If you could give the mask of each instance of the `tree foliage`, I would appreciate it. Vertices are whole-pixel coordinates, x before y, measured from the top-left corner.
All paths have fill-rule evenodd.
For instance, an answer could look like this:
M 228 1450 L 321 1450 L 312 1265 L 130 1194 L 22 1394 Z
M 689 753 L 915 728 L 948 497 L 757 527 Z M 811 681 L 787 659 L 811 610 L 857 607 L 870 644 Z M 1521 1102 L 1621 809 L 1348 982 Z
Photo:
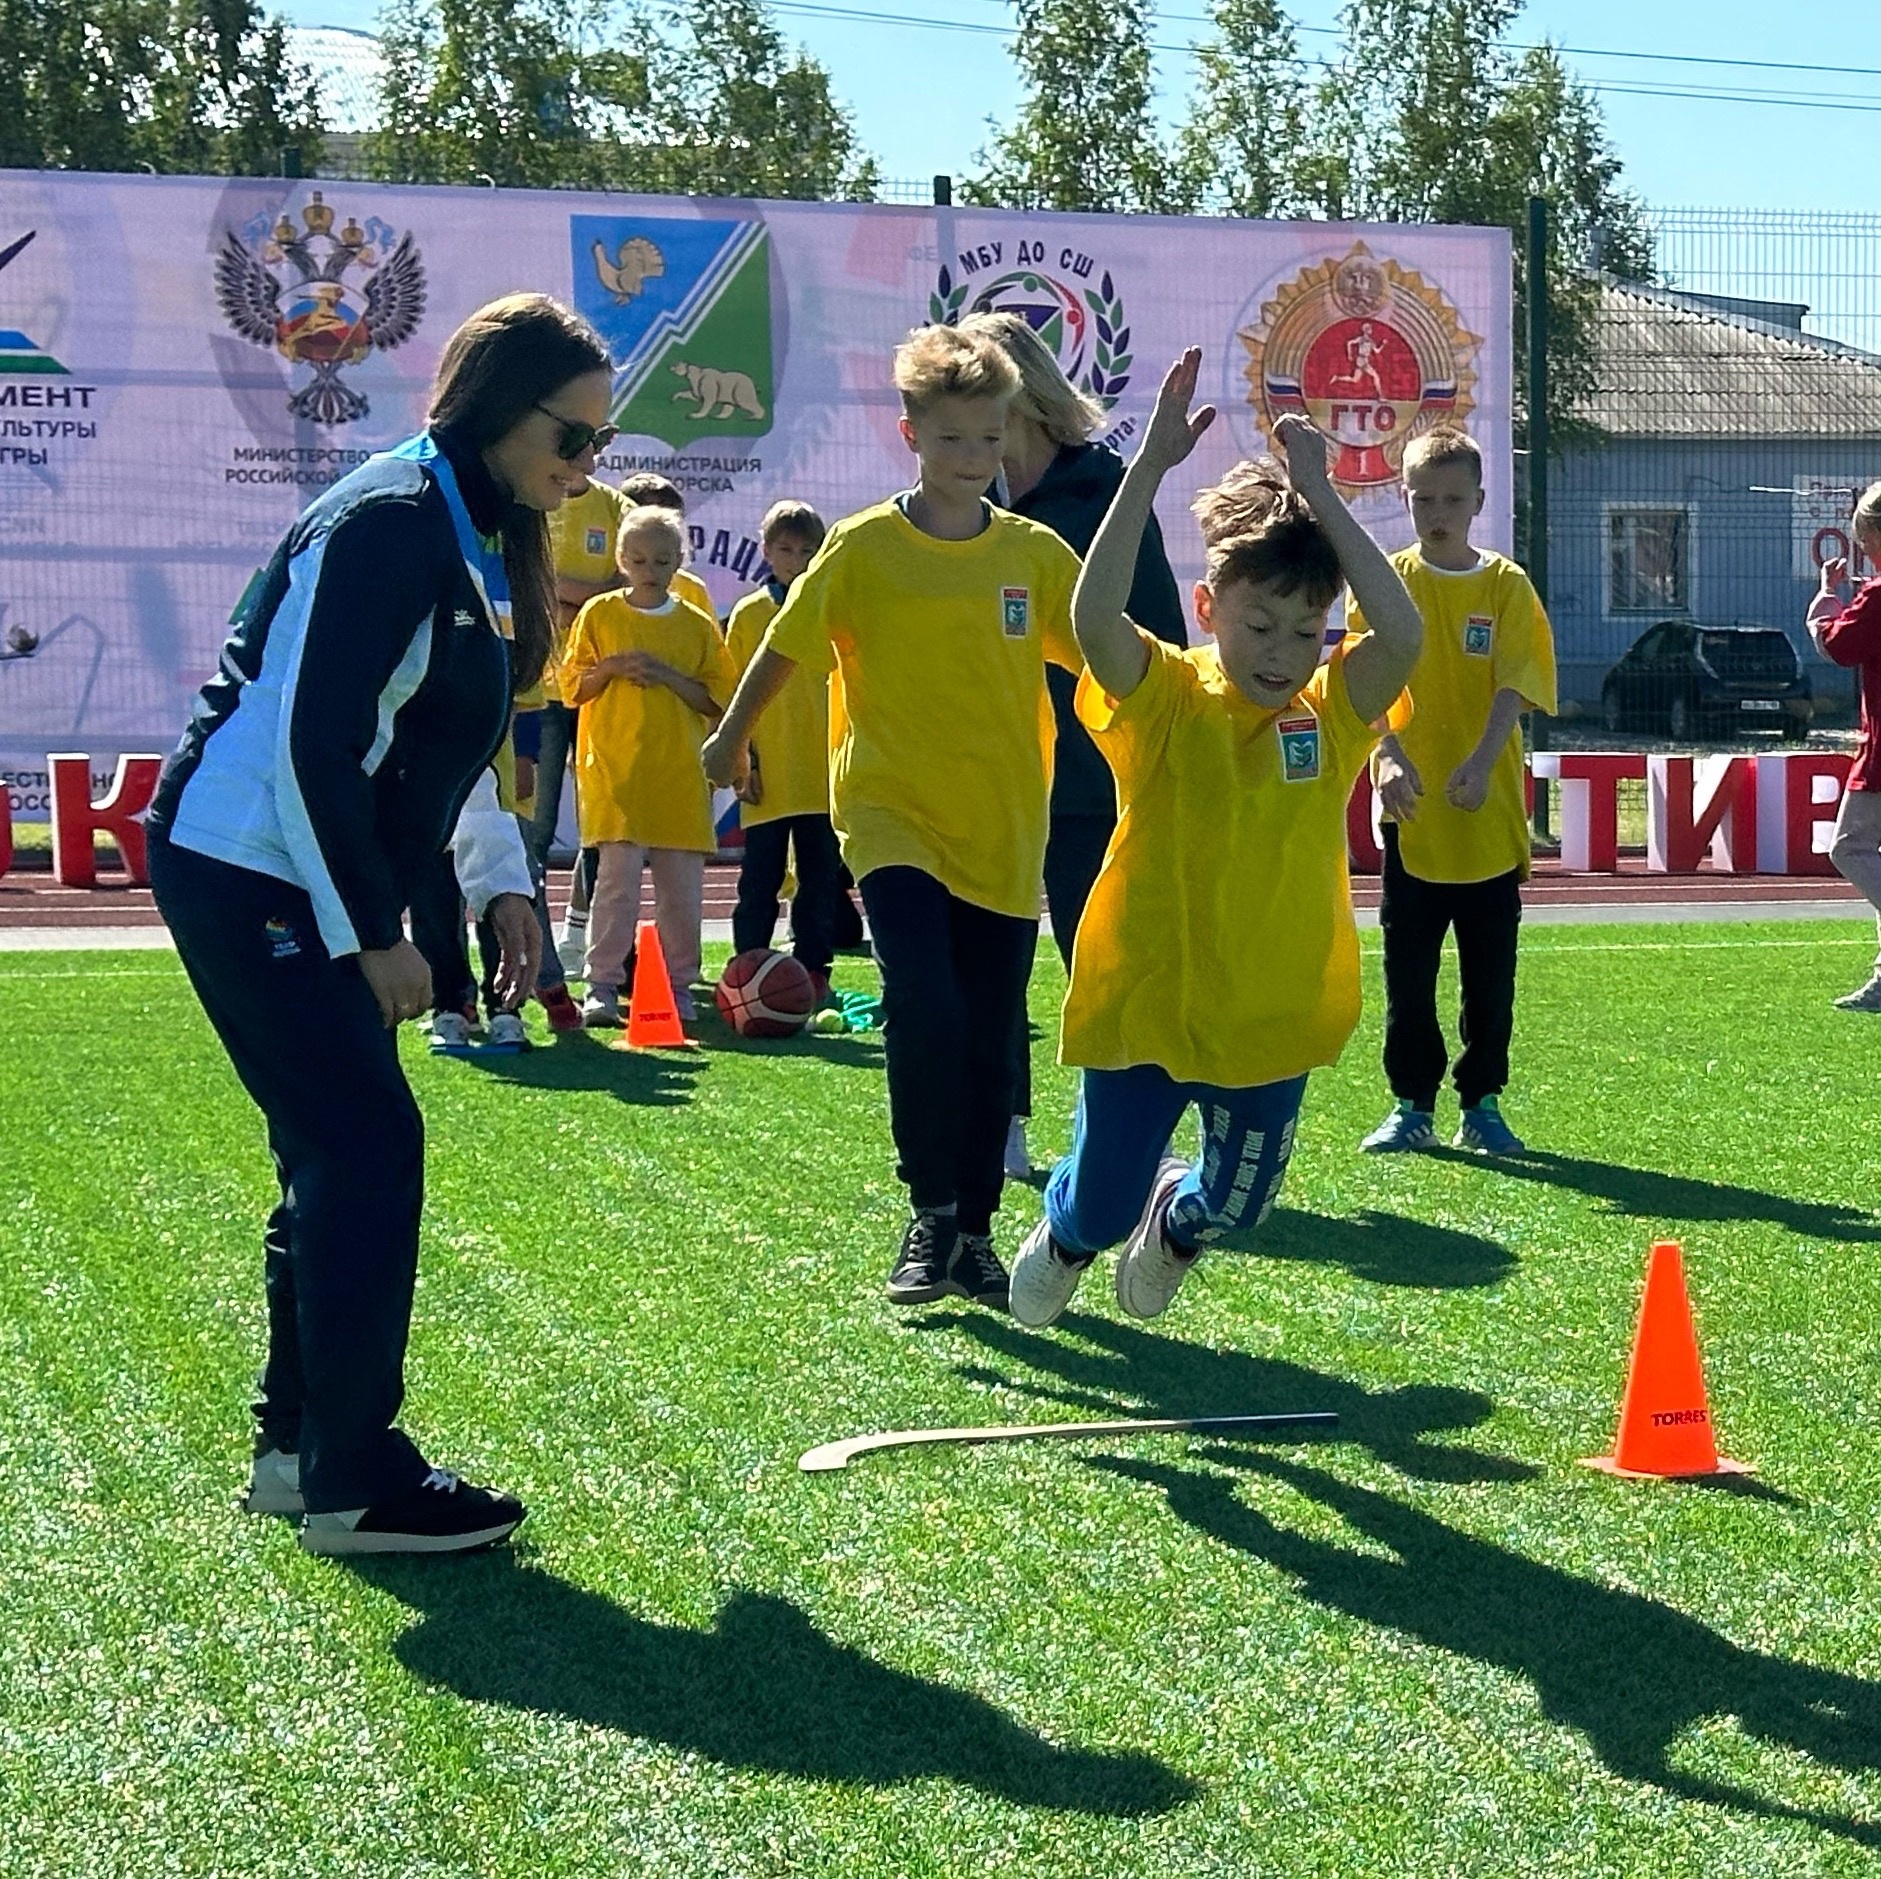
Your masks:
M 320 154 L 321 124 L 312 77 L 289 59 L 284 26 L 245 0 L 0 0 L 0 29 L 9 51 L 0 78 L 0 166 L 241 174 L 275 173 L 287 146 L 298 147 L 309 162 Z

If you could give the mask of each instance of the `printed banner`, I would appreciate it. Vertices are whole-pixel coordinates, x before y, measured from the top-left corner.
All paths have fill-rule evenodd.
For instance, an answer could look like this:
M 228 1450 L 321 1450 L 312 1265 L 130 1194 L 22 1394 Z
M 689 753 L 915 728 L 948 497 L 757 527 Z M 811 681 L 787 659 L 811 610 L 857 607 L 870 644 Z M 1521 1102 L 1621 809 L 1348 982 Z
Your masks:
M 1336 474 L 1370 529 L 1390 547 L 1411 539 L 1395 480 L 1405 442 L 1440 418 L 1467 423 L 1487 448 L 1486 545 L 1511 547 L 1510 238 L 1501 230 L 1034 214 L 893 206 L 738 202 L 294 181 L 0 172 L 0 775 L 41 778 L 48 751 L 85 750 L 104 771 L 120 752 L 173 745 L 244 588 L 300 507 L 363 460 L 419 428 L 440 347 L 463 316 L 496 294 L 534 288 L 569 299 L 604 333 L 614 358 L 617 441 L 602 475 L 660 470 L 686 493 L 695 563 L 723 611 L 759 576 L 758 518 L 775 499 L 802 498 L 833 519 L 908 485 L 914 474 L 889 376 L 891 350 L 912 326 L 991 307 L 1019 313 L 1052 345 L 1069 376 L 1106 405 L 1110 439 L 1127 453 L 1168 363 L 1187 344 L 1205 348 L 1204 392 L 1225 415 L 1164 494 L 1162 524 L 1184 585 L 1201 571 L 1188 499 L 1240 455 L 1261 451 L 1280 412 L 1305 410 L 1338 439 Z M 14 789 L 15 805 L 30 815 L 44 791 Z

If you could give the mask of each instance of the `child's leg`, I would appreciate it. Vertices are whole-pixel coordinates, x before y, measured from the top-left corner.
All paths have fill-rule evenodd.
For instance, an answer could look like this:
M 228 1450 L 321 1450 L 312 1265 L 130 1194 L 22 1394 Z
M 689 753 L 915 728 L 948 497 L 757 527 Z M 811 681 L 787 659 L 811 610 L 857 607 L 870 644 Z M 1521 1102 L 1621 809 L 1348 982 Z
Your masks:
M 600 844 L 590 906 L 586 974 L 590 992 L 618 992 L 623 979 L 626 959 L 633 944 L 640 913 L 643 869 L 648 852 L 640 845 L 624 842 Z
M 1028 1005 L 1023 995 L 1016 1011 L 1012 1045 L 1013 1093 L 1011 1111 L 1013 1118 L 1029 1119 L 1032 1113 L 1032 1030 Z M 1026 984 L 1029 989 L 1032 964 L 1036 961 L 1036 931 L 1028 957 Z
M 1833 865 L 1877 908 L 1877 934 L 1881 937 L 1881 791 L 1848 790 L 1843 796 L 1829 852 Z M 1877 955 L 1874 972 L 1881 979 L 1881 954 Z
M 1190 1092 L 1158 1066 L 1142 1065 L 1122 1070 L 1086 1070 L 1082 1073 L 1071 1154 L 1056 1166 L 1045 1190 L 1045 1210 L 1052 1237 L 1061 1249 L 1075 1257 L 1088 1258 L 1126 1239 L 1141 1216 L 1172 1131 L 1190 1100 Z
M 970 1015 L 957 977 L 949 914 L 951 896 L 937 879 L 914 867 L 896 866 L 872 870 L 860 884 L 882 980 L 885 1066 L 891 1127 L 898 1158 L 897 1176 L 908 1188 L 915 1211 L 954 1211 L 959 1201 L 957 1169 L 964 1082 L 964 1041 Z
M 1520 876 L 1514 873 L 1454 889 L 1454 922 L 1461 987 L 1460 1035 L 1462 1047 L 1453 1069 L 1458 1098 L 1465 1109 L 1476 1107 L 1485 1096 L 1500 1096 L 1508 1080 L 1521 915 Z
M 965 1003 L 962 1098 L 956 1179 L 961 1233 L 986 1234 L 1004 1188 L 1004 1152 L 1014 1108 L 1015 1085 L 1014 1040 L 1023 1010 L 1037 936 L 1037 922 L 982 909 L 949 895 L 949 909 L 955 977 Z
M 676 996 L 686 995 L 699 976 L 701 963 L 701 928 L 705 855 L 700 851 L 653 849 L 648 852 L 653 881 L 655 914 L 661 945 Z
M 779 913 L 778 892 L 785 875 L 791 825 L 788 819 L 777 819 L 746 829 L 736 905 L 733 916 L 733 943 L 736 954 L 771 946 Z
M 1396 825 L 1385 825 L 1381 913 L 1386 1001 L 1383 1065 L 1394 1096 L 1422 1111 L 1432 1111 L 1443 1080 L 1447 1054 L 1436 1010 L 1436 989 L 1444 936 L 1450 921 L 1447 886 L 1423 881 L 1405 871 L 1399 857 Z
M 1181 1251 L 1198 1251 L 1223 1234 L 1264 1219 L 1278 1194 L 1292 1150 L 1297 1119 L 1307 1082 L 1304 1075 L 1281 1082 L 1244 1089 L 1210 1091 L 1202 1096 L 1203 1156 L 1173 1194 L 1163 1228 L 1168 1240 Z
M 798 876 L 798 891 L 790 906 L 794 954 L 808 970 L 829 976 L 834 956 L 841 874 L 840 852 L 832 821 L 827 815 L 806 815 L 790 819 Z

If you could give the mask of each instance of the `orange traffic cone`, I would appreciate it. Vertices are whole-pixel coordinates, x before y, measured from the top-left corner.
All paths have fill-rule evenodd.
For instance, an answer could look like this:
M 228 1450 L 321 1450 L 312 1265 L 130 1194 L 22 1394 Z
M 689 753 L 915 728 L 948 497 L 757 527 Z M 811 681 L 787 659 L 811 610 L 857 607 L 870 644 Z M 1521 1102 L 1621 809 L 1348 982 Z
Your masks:
M 690 1041 L 685 1035 L 677 1010 L 670 978 L 655 922 L 641 921 L 637 931 L 635 972 L 624 1048 L 663 1047 L 689 1047 Z
M 1722 1458 L 1717 1454 L 1678 1242 L 1654 1243 L 1613 1454 L 1584 1460 L 1582 1464 L 1618 1475 L 1640 1477 L 1692 1477 L 1753 1472 L 1747 1465 Z

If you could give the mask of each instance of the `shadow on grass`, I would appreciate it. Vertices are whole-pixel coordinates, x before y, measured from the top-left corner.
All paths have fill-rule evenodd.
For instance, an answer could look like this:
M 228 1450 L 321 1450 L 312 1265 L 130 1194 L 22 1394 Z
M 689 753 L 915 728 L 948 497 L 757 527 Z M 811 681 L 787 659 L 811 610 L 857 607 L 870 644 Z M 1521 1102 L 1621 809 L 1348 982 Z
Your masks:
M 1034 1333 L 991 1313 L 945 1312 L 910 1321 L 917 1330 L 962 1330 L 992 1352 L 1035 1373 L 1031 1377 L 976 1364 L 961 1367 L 971 1381 L 1114 1417 L 1147 1419 L 1325 1410 L 1338 1414 L 1339 1424 L 1323 1433 L 1295 1432 L 1281 1438 L 1289 1442 L 1326 1441 L 1357 1443 L 1402 1472 L 1422 1479 L 1452 1482 L 1516 1482 L 1532 1479 L 1541 1471 L 1520 1461 L 1432 1439 L 1440 1433 L 1477 1427 L 1493 1413 L 1494 1403 L 1480 1392 L 1438 1385 L 1412 1385 L 1374 1392 L 1346 1380 L 1280 1359 L 1209 1349 L 1100 1317 L 1069 1312 L 1050 1333 Z
M 514 1053 L 476 1052 L 459 1060 L 481 1073 L 520 1087 L 550 1091 L 603 1091 L 633 1106 L 681 1106 L 690 1100 L 692 1080 L 705 1065 L 699 1052 L 616 1051 L 607 1041 L 621 1034 L 584 1032 L 563 1033 L 549 1044 Z
M 1798 1806 L 1673 1766 L 1672 1749 L 1685 1730 L 1712 1717 L 1735 1717 L 1746 1734 L 1810 1758 L 1824 1768 L 1865 1775 L 1881 1771 L 1881 1684 L 1738 1646 L 1692 1617 L 1641 1594 L 1609 1588 L 1467 1535 L 1404 1503 L 1283 1458 L 1209 1447 L 1190 1458 L 1220 1467 L 1170 1466 L 1110 1457 L 1089 1459 L 1088 1465 L 1157 1487 L 1177 1516 L 1204 1533 L 1290 1574 L 1312 1602 L 1528 1680 L 1550 1720 L 1580 1732 L 1610 1771 L 1675 1796 L 1771 1818 L 1804 1822 L 1864 1845 L 1881 1847 L 1881 1824 L 1824 1809 Z M 1225 1467 L 1281 1481 L 1339 1515 L 1368 1545 L 1364 1551 L 1295 1533 L 1247 1503 Z
M 1429 1151 L 1435 1157 L 1462 1162 L 1500 1176 L 1570 1189 L 1607 1203 L 1614 1213 L 1663 1221 L 1765 1221 L 1805 1237 L 1851 1242 L 1881 1242 L 1881 1220 L 1864 1208 L 1806 1201 L 1749 1188 L 1589 1159 L 1529 1150 L 1518 1156 L 1488 1157 L 1442 1148 Z
M 1382 1285 L 1457 1290 L 1492 1285 L 1508 1277 L 1517 1267 L 1516 1257 L 1498 1242 L 1484 1237 L 1368 1208 L 1351 1217 L 1328 1216 L 1278 1207 L 1257 1231 L 1250 1230 L 1244 1241 L 1228 1240 L 1222 1250 L 1258 1257 L 1342 1267 L 1353 1277 Z
M 850 1068 L 881 1069 L 884 1059 L 881 1032 L 821 1036 L 805 1032 L 779 1039 L 744 1037 L 713 1011 L 708 1014 L 703 1003 L 692 1030 L 700 1048 L 708 1053 L 780 1059 L 820 1058 Z
M 978 1696 L 883 1666 L 823 1634 L 797 1606 L 780 1597 L 736 1589 L 706 1632 L 641 1619 L 597 1593 L 572 1585 L 507 1549 L 455 1562 L 385 1557 L 347 1561 L 359 1577 L 423 1613 L 393 1646 L 397 1657 L 420 1681 L 470 1700 L 549 1714 L 665 1744 L 719 1763 L 812 1780 L 885 1786 L 936 1776 L 1024 1806 L 1103 1815 L 1139 1816 L 1169 1811 L 1195 1797 L 1197 1785 L 1152 1757 L 1053 1745 Z

